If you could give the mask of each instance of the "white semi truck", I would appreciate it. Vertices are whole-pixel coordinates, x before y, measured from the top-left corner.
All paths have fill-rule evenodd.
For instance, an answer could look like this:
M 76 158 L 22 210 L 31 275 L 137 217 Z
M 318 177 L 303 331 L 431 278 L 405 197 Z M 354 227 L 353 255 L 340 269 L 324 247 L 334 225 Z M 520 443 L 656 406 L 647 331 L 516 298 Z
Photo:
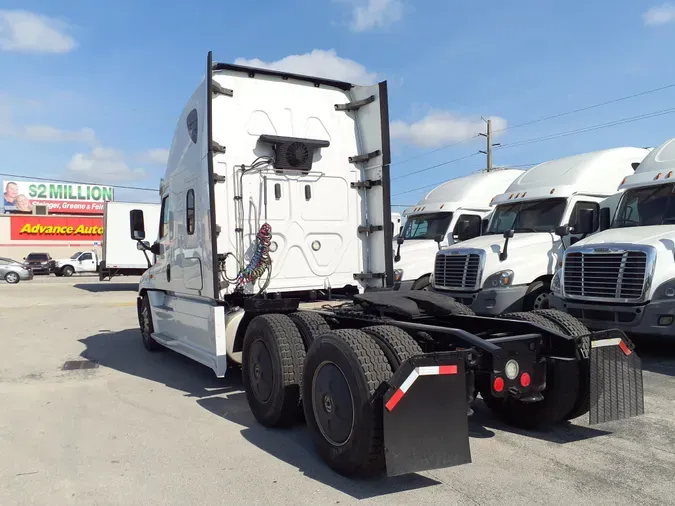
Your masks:
M 389 167 L 389 123 L 386 82 L 364 87 L 338 81 L 213 62 L 209 53 L 205 77 L 186 105 L 174 133 L 166 173 L 160 185 L 161 209 L 156 242 L 146 245 L 145 214 L 140 208 L 130 211 L 130 237 L 157 256 L 154 264 L 144 273 L 139 284 L 138 315 L 142 341 L 149 352 L 170 348 L 211 368 L 220 378 L 232 364 L 240 364 L 248 404 L 258 422 L 267 427 L 289 426 L 304 418 L 319 454 L 335 471 L 345 475 L 402 474 L 471 462 L 467 417 L 477 389 L 495 412 L 517 426 L 551 424 L 589 413 L 591 423 L 641 414 L 642 391 L 634 386 L 641 369 L 635 354 L 616 356 L 617 342 L 606 347 L 609 332 L 589 333 L 580 325 L 569 327 L 570 315 L 554 311 L 544 317 L 523 312 L 518 319 L 476 318 L 467 308 L 442 295 L 420 291 L 394 292 Z M 602 396 L 604 385 L 619 385 L 620 396 Z M 600 369 L 595 365 L 606 359 L 619 363 L 619 369 Z M 588 368 L 602 380 L 591 385 L 585 380 Z M 590 342 L 594 353 L 580 353 Z M 619 332 L 625 347 L 633 345 Z M 309 298 L 314 305 L 299 305 Z
M 159 223 L 160 203 L 143 203 L 110 201 L 105 203 L 101 261 L 98 269 L 100 282 L 106 279 L 110 280 L 115 276 L 129 275 L 133 276 L 140 275 L 148 269 L 148 260 L 147 253 L 138 249 L 137 242 L 129 238 L 129 212 L 134 209 L 142 210 L 146 219 L 153 223 Z M 159 227 L 148 231 L 146 239 L 150 244 L 156 240 Z
M 493 199 L 494 210 L 486 233 L 482 236 L 439 251 L 436 256 L 432 286 L 434 290 L 448 295 L 469 306 L 478 314 L 491 315 L 550 308 L 551 280 L 557 269 L 564 249 L 578 240 L 598 231 L 601 208 L 615 209 L 618 201 L 617 187 L 625 176 L 631 176 L 650 150 L 641 148 L 622 147 L 571 156 L 539 164 L 516 178 L 506 191 Z
M 606 212 L 601 216 L 602 231 L 577 243 L 565 251 L 562 268 L 557 273 L 551 285 L 554 295 L 552 299 L 553 306 L 579 318 L 593 329 L 619 328 L 636 335 L 663 336 L 672 337 L 674 333 L 675 307 L 675 138 L 652 150 L 634 173 L 624 178 L 619 187 L 624 192 L 610 226 L 610 213 Z
M 521 169 L 496 168 L 489 171 L 485 170 L 447 181 L 430 191 L 416 205 L 405 210 L 406 224 L 394 245 L 395 250 L 394 263 L 395 281 L 398 289 L 426 290 L 429 286 L 436 253 L 440 248 L 455 244 L 481 235 L 484 220 L 491 212 L 490 202 L 495 195 L 505 191 L 515 178 L 524 173 Z

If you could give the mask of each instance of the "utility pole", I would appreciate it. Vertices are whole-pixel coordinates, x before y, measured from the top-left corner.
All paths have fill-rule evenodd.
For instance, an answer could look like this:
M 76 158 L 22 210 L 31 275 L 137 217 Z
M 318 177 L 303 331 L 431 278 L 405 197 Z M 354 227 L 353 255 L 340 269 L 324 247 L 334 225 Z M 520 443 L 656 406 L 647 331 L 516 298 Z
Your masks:
M 479 153 L 487 154 L 487 171 L 492 171 L 492 147 L 501 145 L 498 143 L 492 143 L 492 138 L 491 119 L 480 118 L 487 123 L 487 133 L 479 133 L 480 136 L 486 137 L 487 146 L 486 147 L 486 151 L 480 150 Z

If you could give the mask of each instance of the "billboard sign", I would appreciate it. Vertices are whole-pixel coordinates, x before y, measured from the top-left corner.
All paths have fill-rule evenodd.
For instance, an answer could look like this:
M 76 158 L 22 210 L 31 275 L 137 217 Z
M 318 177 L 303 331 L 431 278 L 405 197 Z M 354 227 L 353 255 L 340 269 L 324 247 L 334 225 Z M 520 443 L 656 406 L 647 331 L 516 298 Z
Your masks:
M 50 214 L 56 213 L 65 214 L 104 214 L 104 202 L 113 200 L 113 188 L 108 186 L 51 182 L 38 182 L 3 180 L 4 212 L 13 213 L 32 213 L 35 205 L 46 205 Z
M 42 241 L 101 242 L 103 234 L 103 217 L 60 217 L 38 216 L 11 216 L 10 237 L 12 241 Z

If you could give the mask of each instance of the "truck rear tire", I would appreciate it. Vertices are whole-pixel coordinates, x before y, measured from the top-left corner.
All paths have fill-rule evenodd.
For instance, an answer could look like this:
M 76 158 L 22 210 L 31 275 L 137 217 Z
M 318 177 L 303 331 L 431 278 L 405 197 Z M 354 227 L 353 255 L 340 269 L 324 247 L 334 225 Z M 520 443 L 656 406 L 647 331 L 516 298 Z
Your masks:
M 394 326 L 380 325 L 363 328 L 362 331 L 370 335 L 379 346 L 384 353 L 393 371 L 397 370 L 400 365 L 411 357 L 423 353 L 422 349 L 416 341 L 407 333 L 401 329 Z
M 151 352 L 155 352 L 163 350 L 165 348 L 152 337 L 154 330 L 154 326 L 152 320 L 152 316 L 150 304 L 147 294 L 144 294 L 141 303 L 141 307 L 139 313 L 139 324 L 140 326 L 143 344 L 146 349 Z
M 330 468 L 342 475 L 367 477 L 379 474 L 385 469 L 382 398 L 371 404 L 371 397 L 380 385 L 391 378 L 392 371 L 384 353 L 373 339 L 366 333 L 356 329 L 340 329 L 322 335 L 314 341 L 307 354 L 304 367 L 303 406 L 308 429 L 320 455 Z
M 454 301 L 448 301 L 451 307 L 450 313 L 453 315 L 475 316 L 475 312 L 469 307 L 459 302 L 452 300 Z
M 324 333 L 330 332 L 331 328 L 326 321 L 321 315 L 307 311 L 301 311 L 289 315 L 290 318 L 294 323 L 298 329 L 302 337 L 305 346 L 305 350 L 308 350 L 314 340 Z
M 305 353 L 303 341 L 300 332 L 288 316 L 280 314 L 268 314 L 255 317 L 249 324 L 244 337 L 242 355 L 242 377 L 245 391 L 249 406 L 257 421 L 265 427 L 289 427 L 301 418 L 300 390 L 302 383 L 302 370 Z
M 430 275 L 425 275 L 416 280 L 413 284 L 411 288 L 411 290 L 416 290 L 427 291 L 430 289 L 431 283 L 430 279 Z
M 61 269 L 62 276 L 69 277 L 73 275 L 74 273 L 74 268 L 68 264 Z
M 533 429 L 567 420 L 569 415 L 576 407 L 582 392 L 580 362 L 576 361 L 571 362 L 556 360 L 547 360 L 546 388 L 542 393 L 543 399 L 536 402 L 525 403 L 509 396 L 502 398 L 496 398 L 492 396 L 490 382 L 481 381 L 479 388 L 482 397 L 488 407 L 508 423 L 516 427 L 527 429 Z M 543 327 L 565 334 L 567 333 L 561 325 L 543 315 L 530 312 L 504 314 L 500 317 L 535 323 Z
M 590 408 L 590 360 L 582 358 L 579 363 L 581 376 L 579 397 L 573 409 L 565 417 L 566 420 L 572 420 L 586 414 Z M 550 309 L 545 310 L 532 311 L 553 321 L 565 329 L 567 335 L 577 337 L 588 336 L 591 332 L 583 323 L 573 316 L 558 310 Z M 580 347 L 590 348 L 590 339 L 586 337 L 579 344 Z

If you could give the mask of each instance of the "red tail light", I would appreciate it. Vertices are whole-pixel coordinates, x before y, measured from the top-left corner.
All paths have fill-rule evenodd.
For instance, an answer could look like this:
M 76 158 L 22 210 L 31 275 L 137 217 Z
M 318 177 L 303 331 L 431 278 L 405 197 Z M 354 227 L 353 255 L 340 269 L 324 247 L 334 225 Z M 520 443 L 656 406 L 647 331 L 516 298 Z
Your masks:
M 502 392 L 504 388 L 505 382 L 504 384 L 504 379 L 500 377 L 496 377 L 493 382 L 493 387 L 494 391 L 498 392 Z
M 523 372 L 520 378 L 520 382 L 522 387 L 528 387 L 531 383 L 531 377 L 529 373 L 525 372 Z

